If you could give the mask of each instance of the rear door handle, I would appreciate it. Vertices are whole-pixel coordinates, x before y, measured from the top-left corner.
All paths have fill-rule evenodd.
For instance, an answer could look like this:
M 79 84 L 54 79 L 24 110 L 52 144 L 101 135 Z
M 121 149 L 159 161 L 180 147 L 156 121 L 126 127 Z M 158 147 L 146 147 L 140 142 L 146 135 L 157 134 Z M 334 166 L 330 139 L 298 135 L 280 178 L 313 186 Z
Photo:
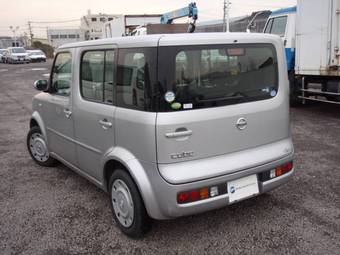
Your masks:
M 179 131 L 167 133 L 164 135 L 168 138 L 177 138 L 182 137 L 191 136 L 193 132 L 191 131 L 193 130 L 186 130 L 184 131 Z
M 101 121 L 100 119 L 99 124 L 101 124 L 103 129 L 107 130 L 108 128 L 112 128 L 112 123 L 107 120 L 108 119 L 104 119 L 102 120 Z
M 66 109 L 64 109 L 64 113 L 67 119 L 68 118 L 69 119 L 71 117 L 72 113 L 70 110 Z

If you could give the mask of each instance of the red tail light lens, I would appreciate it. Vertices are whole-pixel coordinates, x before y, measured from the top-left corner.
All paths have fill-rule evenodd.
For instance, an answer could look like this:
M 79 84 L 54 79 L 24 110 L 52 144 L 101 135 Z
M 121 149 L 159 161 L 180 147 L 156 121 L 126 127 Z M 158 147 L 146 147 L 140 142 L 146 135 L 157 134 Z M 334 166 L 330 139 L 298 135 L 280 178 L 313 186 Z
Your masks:
M 293 162 L 290 162 L 285 164 L 281 166 L 280 166 L 275 169 L 276 177 L 283 175 L 289 172 L 293 169 Z
M 181 193 L 179 194 L 178 195 L 178 203 L 186 203 L 190 201 L 190 197 L 189 193 Z
M 199 191 L 191 191 L 190 194 L 191 201 L 196 201 L 200 199 Z
M 183 204 L 187 203 L 194 202 L 214 197 L 225 194 L 227 193 L 227 189 L 226 184 L 221 184 L 219 185 L 212 186 L 210 187 L 206 187 L 194 190 L 179 193 L 177 196 L 177 201 L 179 204 Z

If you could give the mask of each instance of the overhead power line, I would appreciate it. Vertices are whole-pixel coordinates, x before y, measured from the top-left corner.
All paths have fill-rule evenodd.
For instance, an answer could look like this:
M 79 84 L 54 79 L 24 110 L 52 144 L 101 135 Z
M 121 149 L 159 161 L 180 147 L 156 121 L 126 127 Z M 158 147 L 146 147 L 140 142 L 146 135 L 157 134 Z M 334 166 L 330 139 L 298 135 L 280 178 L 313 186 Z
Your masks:
M 255 7 L 266 8 L 270 9 L 275 8 L 284 8 L 288 6 L 286 5 L 267 5 L 255 4 L 251 4 L 253 3 L 249 4 L 247 2 L 247 4 L 235 2 L 233 2 L 233 5 L 241 5 L 247 7 Z
M 73 19 L 71 20 L 55 21 L 31 21 L 32 24 L 44 24 L 59 23 L 65 23 L 74 22 L 78 21 L 79 23 L 80 19 Z

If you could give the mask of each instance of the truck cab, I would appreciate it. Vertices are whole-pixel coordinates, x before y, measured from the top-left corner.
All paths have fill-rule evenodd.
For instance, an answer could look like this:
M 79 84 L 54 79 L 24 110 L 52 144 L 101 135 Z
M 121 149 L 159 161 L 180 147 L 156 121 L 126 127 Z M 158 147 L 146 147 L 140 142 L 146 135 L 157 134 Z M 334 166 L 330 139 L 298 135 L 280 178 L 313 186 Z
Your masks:
M 323 1 L 315 0 L 303 1 L 305 0 L 298 0 L 296 7 L 281 9 L 273 12 L 269 18 L 264 29 L 264 33 L 267 33 L 279 35 L 283 40 L 285 47 L 290 86 L 290 100 L 292 107 L 312 101 L 325 102 L 335 104 L 340 104 L 340 76 L 339 31 L 340 21 L 339 14 L 340 0 L 327 0 Z
M 275 11 L 271 14 L 267 21 L 264 29 L 264 33 L 277 35 L 281 37 L 284 43 L 287 61 L 287 68 L 289 72 L 294 71 L 295 63 L 295 33 L 296 11 L 296 7 L 289 7 L 291 8 L 286 8 Z

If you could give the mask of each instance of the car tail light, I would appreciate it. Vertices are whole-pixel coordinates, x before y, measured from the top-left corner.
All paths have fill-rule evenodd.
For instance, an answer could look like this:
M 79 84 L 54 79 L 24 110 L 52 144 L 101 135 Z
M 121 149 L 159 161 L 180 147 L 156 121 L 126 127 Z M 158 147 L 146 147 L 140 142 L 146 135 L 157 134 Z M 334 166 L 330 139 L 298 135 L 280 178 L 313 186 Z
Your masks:
M 228 193 L 227 192 L 227 188 L 226 184 L 222 184 L 218 185 L 209 187 L 205 187 L 198 189 L 182 192 L 177 195 L 177 201 L 179 204 L 183 204 L 207 199 L 221 195 Z
M 186 203 L 190 201 L 189 197 L 190 199 L 190 197 L 189 193 L 180 193 L 178 196 L 178 203 L 183 204 L 181 203 Z
M 270 171 L 270 177 L 271 179 L 277 177 L 281 176 L 289 172 L 293 169 L 293 162 L 289 162 L 285 164 L 278 167 L 273 170 Z

